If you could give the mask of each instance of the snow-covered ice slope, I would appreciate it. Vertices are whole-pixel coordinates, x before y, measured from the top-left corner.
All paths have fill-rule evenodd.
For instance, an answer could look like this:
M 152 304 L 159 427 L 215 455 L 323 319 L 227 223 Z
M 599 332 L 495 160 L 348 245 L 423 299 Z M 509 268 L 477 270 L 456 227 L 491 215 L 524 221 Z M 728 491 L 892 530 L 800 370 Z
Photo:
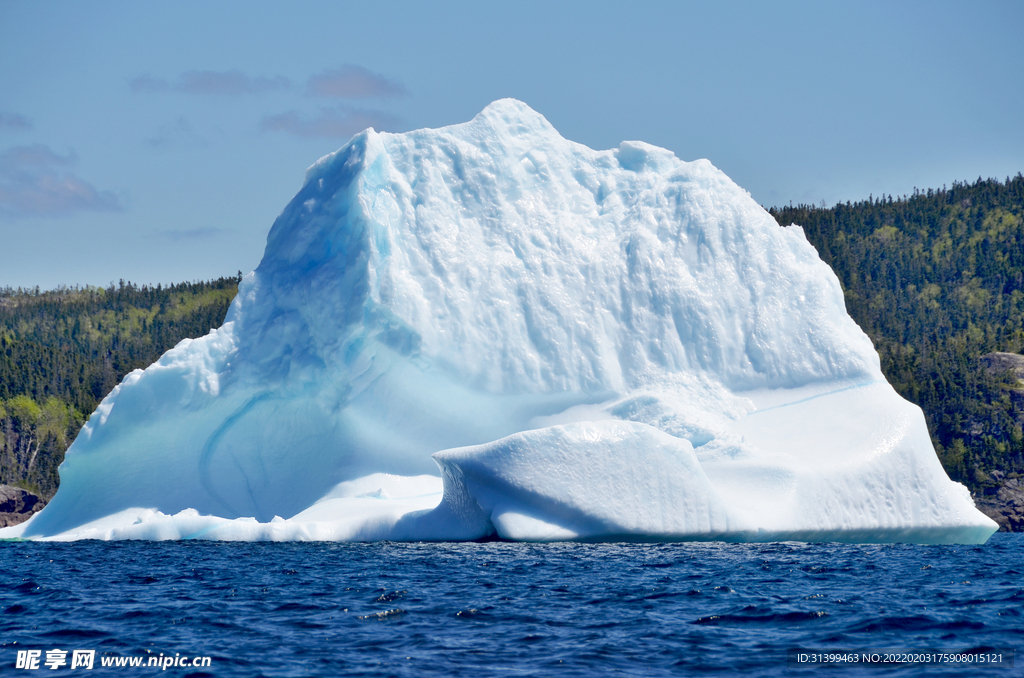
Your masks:
M 56 498 L 30 522 L 0 534 L 40 538 L 415 539 L 682 539 L 982 542 L 997 528 L 940 469 L 920 409 L 901 399 L 885 381 L 870 341 L 846 314 L 839 282 L 796 227 L 782 228 L 743 190 L 705 160 L 684 163 L 668 151 L 635 141 L 601 152 L 563 139 L 543 117 L 518 101 L 502 99 L 465 124 L 401 134 L 362 133 L 308 170 L 305 185 L 271 228 L 261 266 L 244 279 L 224 325 L 201 339 L 184 341 L 144 371 L 133 372 L 104 400 L 67 453 Z

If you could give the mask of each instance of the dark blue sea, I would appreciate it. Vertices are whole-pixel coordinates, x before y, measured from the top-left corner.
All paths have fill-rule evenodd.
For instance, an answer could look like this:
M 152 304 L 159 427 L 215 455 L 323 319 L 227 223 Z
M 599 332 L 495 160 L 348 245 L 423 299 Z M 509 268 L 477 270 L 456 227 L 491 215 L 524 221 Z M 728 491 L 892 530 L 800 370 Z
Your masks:
M 77 542 L 71 543 L 0 542 L 0 675 L 350 676 L 567 676 L 792 675 L 823 676 L 964 675 L 1018 676 L 1024 674 L 1024 596 L 1024 534 L 997 534 L 982 546 L 675 543 L 670 544 L 364 543 Z

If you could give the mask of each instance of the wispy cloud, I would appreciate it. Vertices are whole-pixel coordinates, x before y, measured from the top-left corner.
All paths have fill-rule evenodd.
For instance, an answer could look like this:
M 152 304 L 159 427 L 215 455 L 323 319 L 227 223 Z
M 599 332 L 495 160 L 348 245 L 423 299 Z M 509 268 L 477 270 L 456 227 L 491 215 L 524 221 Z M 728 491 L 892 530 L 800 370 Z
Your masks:
M 134 92 L 150 92 L 173 91 L 192 94 L 209 95 L 222 95 L 235 96 L 277 90 L 285 90 L 292 87 L 291 81 L 283 76 L 268 77 L 264 76 L 253 77 L 236 70 L 226 71 L 194 70 L 183 73 L 173 82 L 163 78 L 146 75 L 140 76 L 129 81 L 129 88 Z
M 165 78 L 159 78 L 148 75 L 143 75 L 132 79 L 127 83 L 132 92 L 149 92 L 166 91 L 172 89 L 170 84 Z
M 203 70 L 192 70 L 183 73 L 173 80 L 147 74 L 139 76 L 129 81 L 129 88 L 136 93 L 170 91 L 203 95 L 228 95 L 233 96 L 294 88 L 292 81 L 284 76 L 251 76 L 238 70 L 223 71 Z M 358 65 L 346 64 L 336 69 L 324 71 L 309 78 L 306 83 L 306 95 L 314 97 L 324 97 L 348 99 L 391 98 L 409 94 L 403 86 L 388 78 Z
M 305 118 L 294 110 L 278 115 L 264 117 L 261 126 L 261 130 L 284 132 L 303 137 L 346 138 L 372 126 L 377 130 L 393 129 L 400 126 L 400 119 L 383 111 L 345 107 L 323 108 L 315 117 Z
M 193 130 L 187 119 L 183 116 L 179 116 L 174 122 L 160 126 L 153 135 L 146 140 L 149 145 L 157 149 L 180 148 L 193 148 L 206 146 L 206 141 Z
M 31 129 L 32 125 L 30 120 L 25 116 L 20 114 L 6 113 L 0 112 L 0 128 L 13 129 Z
M 121 207 L 116 195 L 109 191 L 100 191 L 68 170 L 78 161 L 73 152 L 62 156 L 43 144 L 11 148 L 0 155 L 0 214 L 7 216 L 59 216 L 81 211 L 120 211 Z
M 322 108 L 316 114 L 293 110 L 262 118 L 261 129 L 265 131 L 283 132 L 301 137 L 345 138 L 370 127 L 380 130 L 397 128 L 401 123 L 399 118 L 384 111 L 341 104 Z M 147 74 L 132 79 L 128 84 L 132 92 L 176 92 L 200 95 L 237 96 L 279 90 L 297 91 L 297 87 L 286 77 L 251 76 L 238 70 L 225 71 L 191 70 L 172 80 Z M 358 65 L 346 64 L 336 69 L 326 70 L 307 79 L 305 93 L 307 97 L 351 100 L 391 98 L 408 95 L 407 89 L 396 82 Z M 193 132 L 184 118 L 179 118 L 174 124 L 162 126 L 147 142 L 156 149 L 180 144 L 199 145 L 203 141 Z
M 14 147 L 0 155 L 0 173 L 14 172 L 28 168 L 39 168 L 51 166 L 70 166 L 77 163 L 77 156 L 73 151 L 65 156 L 60 155 L 44 144 L 33 144 L 33 145 Z
M 235 233 L 232 230 L 213 227 L 202 227 L 193 229 L 169 230 L 160 231 L 159 235 L 164 238 L 173 241 L 198 240 L 204 240 L 228 234 Z
M 307 95 L 314 96 L 352 99 L 373 98 L 387 98 L 406 95 L 407 91 L 404 87 L 359 65 L 345 65 L 338 69 L 326 71 L 307 80 Z

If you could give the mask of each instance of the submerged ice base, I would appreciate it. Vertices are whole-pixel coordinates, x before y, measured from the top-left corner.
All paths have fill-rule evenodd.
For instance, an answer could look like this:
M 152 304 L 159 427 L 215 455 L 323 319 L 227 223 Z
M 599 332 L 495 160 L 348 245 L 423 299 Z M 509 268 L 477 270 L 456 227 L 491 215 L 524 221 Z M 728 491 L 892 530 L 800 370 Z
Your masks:
M 883 378 L 871 343 L 847 315 L 839 282 L 796 227 L 782 228 L 741 189 L 706 161 L 682 162 L 667 151 L 635 141 L 601 152 L 562 139 L 544 118 L 519 102 L 504 99 L 464 125 L 393 135 L 366 131 L 309 169 L 304 187 L 273 225 L 262 263 L 242 283 L 224 325 L 201 339 L 184 341 L 147 369 L 134 371 L 103 401 L 65 456 L 59 493 L 28 523 L 0 531 L 0 537 L 59 539 L 376 539 L 668 540 L 672 539 L 984 542 L 997 526 L 975 509 L 966 488 L 947 479 L 934 453 L 920 409 L 899 397 Z

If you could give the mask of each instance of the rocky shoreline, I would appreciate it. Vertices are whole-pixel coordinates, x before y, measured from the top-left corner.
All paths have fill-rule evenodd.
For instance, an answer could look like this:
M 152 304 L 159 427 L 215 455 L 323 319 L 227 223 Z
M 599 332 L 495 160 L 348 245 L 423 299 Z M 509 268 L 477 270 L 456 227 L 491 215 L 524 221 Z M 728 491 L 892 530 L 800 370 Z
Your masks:
M 7 527 L 19 524 L 26 521 L 45 506 L 46 502 L 33 493 L 21 488 L 5 485 L 0 485 L 0 527 Z
M 975 495 L 974 497 L 977 508 L 998 523 L 1000 531 L 1009 532 L 1019 532 L 1024 531 L 1024 485 L 1019 478 L 1004 478 L 993 494 Z

